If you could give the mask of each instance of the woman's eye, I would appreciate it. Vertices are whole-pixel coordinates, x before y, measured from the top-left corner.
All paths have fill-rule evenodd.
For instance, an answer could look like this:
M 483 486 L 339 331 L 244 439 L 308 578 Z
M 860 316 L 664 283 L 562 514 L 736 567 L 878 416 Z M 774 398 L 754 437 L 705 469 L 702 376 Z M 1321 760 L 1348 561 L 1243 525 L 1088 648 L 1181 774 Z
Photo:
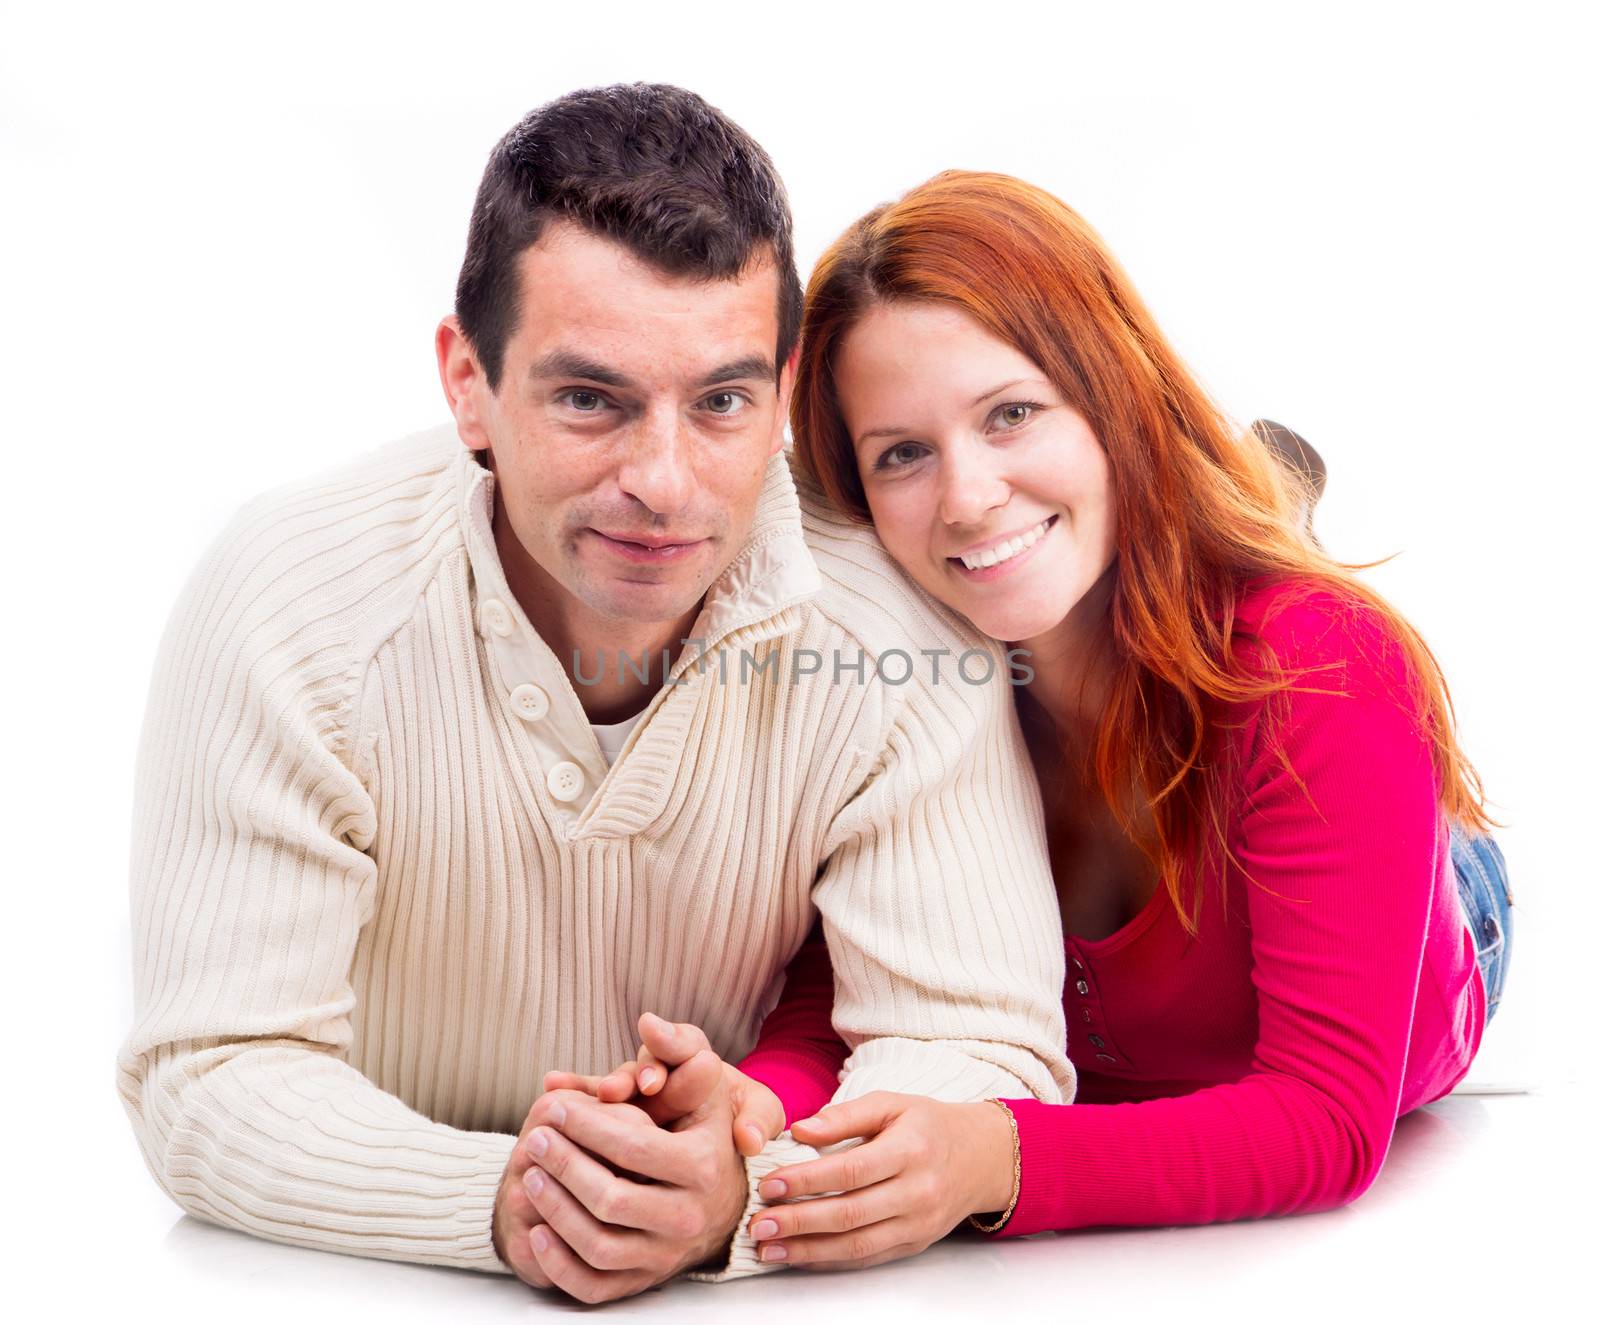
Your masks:
M 1017 402 L 1003 405 L 997 413 L 1001 421 L 1009 427 L 1016 427 L 1027 421 L 1035 407 L 1026 403 Z
M 745 402 L 743 397 L 733 392 L 719 392 L 708 398 L 705 403 L 711 413 L 726 416 L 739 413 Z
M 910 442 L 903 442 L 886 449 L 880 456 L 876 466 L 880 469 L 902 467 L 916 460 L 920 451 L 918 444 Z

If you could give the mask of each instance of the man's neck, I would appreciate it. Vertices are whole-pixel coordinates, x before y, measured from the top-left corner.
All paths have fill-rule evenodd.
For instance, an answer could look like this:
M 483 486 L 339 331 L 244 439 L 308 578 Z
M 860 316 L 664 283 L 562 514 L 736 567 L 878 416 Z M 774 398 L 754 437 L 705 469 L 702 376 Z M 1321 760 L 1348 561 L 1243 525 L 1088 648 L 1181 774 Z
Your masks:
M 506 521 L 498 490 L 495 494 L 493 527 L 496 549 L 509 588 L 531 623 L 562 665 L 590 721 L 611 724 L 641 713 L 661 687 L 699 613 L 700 603 L 676 621 L 640 622 L 595 615 L 558 584 L 526 552 Z

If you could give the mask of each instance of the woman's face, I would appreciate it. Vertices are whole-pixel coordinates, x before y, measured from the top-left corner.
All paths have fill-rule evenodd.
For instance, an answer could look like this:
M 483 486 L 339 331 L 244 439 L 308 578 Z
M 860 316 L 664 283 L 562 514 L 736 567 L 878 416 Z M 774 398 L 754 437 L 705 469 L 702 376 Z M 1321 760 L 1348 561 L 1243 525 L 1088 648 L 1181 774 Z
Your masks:
M 836 352 L 834 371 L 840 402 L 876 530 L 885 547 L 919 585 L 993 637 L 1006 641 L 1031 641 L 1054 629 L 1099 580 L 1114 558 L 1116 532 L 1112 487 L 1106 455 L 1086 420 L 1066 403 L 1036 364 L 952 304 L 901 301 L 875 305 L 850 329 Z

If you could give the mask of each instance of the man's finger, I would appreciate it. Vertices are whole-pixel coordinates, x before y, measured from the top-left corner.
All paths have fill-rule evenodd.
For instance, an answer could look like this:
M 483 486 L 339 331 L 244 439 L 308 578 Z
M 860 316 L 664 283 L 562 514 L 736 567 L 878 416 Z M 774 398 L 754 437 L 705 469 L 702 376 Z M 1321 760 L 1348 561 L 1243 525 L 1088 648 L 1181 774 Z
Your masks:
M 667 1080 L 668 1069 L 658 1061 L 647 1045 L 641 1045 L 637 1057 L 639 1066 L 638 1075 L 638 1090 L 643 1095 L 650 1096 L 658 1092 Z
M 733 1129 L 736 1148 L 746 1157 L 757 1155 L 764 1149 L 766 1143 L 782 1133 L 785 1121 L 782 1104 L 770 1090 L 762 1087 L 737 1091 L 735 1099 L 736 1114 Z
M 592 1092 L 597 1098 L 611 1102 L 621 1102 L 632 1098 L 638 1088 L 638 1075 L 639 1065 L 637 1061 L 628 1061 L 599 1079 L 597 1090 Z
M 664 1114 L 676 1118 L 693 1112 L 703 1106 L 723 1080 L 723 1062 L 710 1048 L 698 1051 L 685 1062 L 673 1069 L 660 1093 L 655 1098 Z M 654 1117 L 656 1111 L 650 1110 Z
M 571 1251 L 593 1269 L 612 1272 L 641 1269 L 653 1247 L 641 1233 L 602 1224 L 553 1177 L 537 1167 L 529 1172 L 526 1183 L 538 1211 Z
M 698 1052 L 711 1048 L 709 1039 L 701 1028 L 691 1023 L 673 1023 L 647 1011 L 639 1018 L 638 1027 L 644 1046 L 662 1063 L 670 1068 L 686 1062 Z
M 546 1093 L 557 1090 L 565 1089 L 578 1090 L 591 1095 L 595 1095 L 602 1078 L 598 1076 L 585 1075 L 557 1070 L 553 1070 L 546 1073 L 543 1080 L 543 1089 Z
M 555 1129 L 541 1126 L 529 1138 L 535 1165 L 553 1177 L 601 1223 L 635 1229 L 658 1230 L 670 1226 L 673 1216 L 671 1188 L 655 1184 L 639 1184 L 618 1175 Z
M 576 1092 L 557 1092 L 538 1101 L 529 1115 L 532 1123 L 550 1125 L 581 1147 L 612 1166 L 644 1177 L 680 1186 L 692 1185 L 697 1176 L 681 1139 L 658 1126 L 645 1112 L 631 1105 L 604 1102 Z
M 593 1304 L 626 1296 L 650 1285 L 648 1281 L 639 1275 L 600 1272 L 585 1264 L 547 1224 L 539 1224 L 531 1231 L 530 1240 L 539 1269 L 552 1284 L 580 1301 Z
M 553 1285 L 535 1258 L 529 1238 L 532 1225 L 543 1223 L 543 1219 L 535 1212 L 532 1220 L 518 1223 L 506 1241 L 504 1258 L 518 1277 L 533 1286 L 540 1288 L 548 1288 Z M 528 1198 L 530 1207 L 532 1198 Z
M 768 1202 L 828 1192 L 846 1192 L 886 1180 L 902 1170 L 903 1160 L 893 1147 L 881 1141 L 869 1142 L 813 1160 L 775 1170 L 760 1184 L 759 1193 Z

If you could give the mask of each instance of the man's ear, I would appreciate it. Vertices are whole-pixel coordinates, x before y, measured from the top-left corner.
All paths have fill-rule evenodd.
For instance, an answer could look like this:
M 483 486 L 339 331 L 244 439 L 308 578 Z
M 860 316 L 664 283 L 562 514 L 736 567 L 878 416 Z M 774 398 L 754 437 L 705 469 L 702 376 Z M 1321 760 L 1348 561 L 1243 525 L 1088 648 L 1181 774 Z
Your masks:
M 471 451 L 486 450 L 490 447 L 490 437 L 483 414 L 483 396 L 489 388 L 475 352 L 455 316 L 451 314 L 442 319 L 436 330 L 435 347 L 441 383 L 448 405 L 455 419 L 459 438 Z
M 778 454 L 783 448 L 799 354 L 798 344 L 787 357 L 779 375 L 777 395 L 777 405 L 773 443 L 769 451 L 769 456 Z

